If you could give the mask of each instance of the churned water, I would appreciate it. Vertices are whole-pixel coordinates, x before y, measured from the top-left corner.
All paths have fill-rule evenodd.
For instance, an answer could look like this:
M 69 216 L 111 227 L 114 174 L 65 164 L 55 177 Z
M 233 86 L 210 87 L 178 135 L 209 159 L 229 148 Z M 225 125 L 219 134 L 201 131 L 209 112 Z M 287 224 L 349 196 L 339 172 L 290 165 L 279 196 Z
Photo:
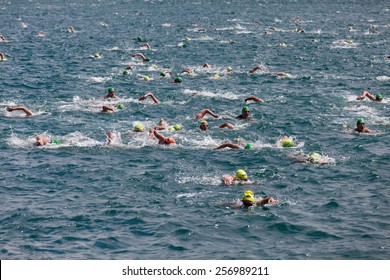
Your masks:
M 54 1 L 36 0 L 24 1 L 0 0 L 0 33 L 6 38 L 0 42 L 0 50 L 8 59 L 0 62 L 0 144 L 1 158 L 0 181 L 0 259 L 390 259 L 389 95 L 390 81 L 389 62 L 390 6 L 388 1 L 269 1 L 171 1 Z M 248 188 L 260 197 L 273 196 L 279 204 L 249 209 L 234 209 L 228 204 L 237 202 Z M 162 146 L 148 136 L 147 130 L 158 123 L 162 117 L 171 125 L 181 124 L 182 131 L 162 130 L 163 135 L 176 138 L 177 146 Z M 319 152 L 329 160 L 328 164 L 299 163 L 290 159 L 291 153 Z M 251 184 L 224 186 L 220 176 L 233 173 L 238 169 L 244 169 L 250 178 Z M 220 115 L 217 120 L 208 115 L 209 131 L 203 133 L 194 117 L 205 107 Z M 251 150 L 213 149 L 219 145 L 237 138 L 254 145 Z M 362 90 L 383 94 L 384 102 L 356 101 Z M 364 135 L 351 132 L 360 116 L 374 133 Z M 7 112 L 5 108 L 23 104 L 36 114 L 26 118 L 22 112 Z M 295 139 L 295 148 L 283 148 L 276 143 L 286 133 Z M 61 142 L 39 147 L 33 145 L 38 134 Z M 249 122 L 234 119 L 247 104 L 254 119 Z M 103 105 L 113 106 L 122 103 L 126 108 L 107 115 L 100 112 Z M 137 98 L 150 91 L 162 102 L 157 105 Z M 109 87 L 115 87 L 119 100 L 101 99 Z M 269 75 L 262 71 L 248 72 L 258 64 L 270 72 L 284 72 L 289 76 Z M 250 94 L 265 99 L 265 103 L 243 102 Z M 117 138 L 112 145 L 106 145 L 108 131 L 113 131 Z M 233 130 L 217 127 L 227 121 L 237 125 Z M 149 63 L 131 55 L 139 52 L 151 58 Z M 141 133 L 131 132 L 137 123 L 147 128 Z M 170 82 L 179 74 L 184 81 L 180 84 Z M 133 66 L 128 75 L 121 75 L 126 66 Z M 186 67 L 194 70 L 193 76 L 182 72 Z M 160 76 L 161 71 L 172 71 L 165 77 Z M 69 32 L 70 25 L 77 32 Z M 90 58 L 99 53 L 101 58 Z M 207 62 L 212 68 L 203 68 Z

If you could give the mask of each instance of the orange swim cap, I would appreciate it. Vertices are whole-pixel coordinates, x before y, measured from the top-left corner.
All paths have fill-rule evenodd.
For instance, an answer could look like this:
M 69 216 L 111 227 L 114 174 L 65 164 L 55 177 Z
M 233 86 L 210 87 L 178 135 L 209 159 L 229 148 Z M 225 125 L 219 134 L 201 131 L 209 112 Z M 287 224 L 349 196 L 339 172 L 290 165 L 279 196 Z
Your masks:
M 165 142 L 167 145 L 172 144 L 176 144 L 176 142 L 173 138 L 169 137 L 165 139 Z

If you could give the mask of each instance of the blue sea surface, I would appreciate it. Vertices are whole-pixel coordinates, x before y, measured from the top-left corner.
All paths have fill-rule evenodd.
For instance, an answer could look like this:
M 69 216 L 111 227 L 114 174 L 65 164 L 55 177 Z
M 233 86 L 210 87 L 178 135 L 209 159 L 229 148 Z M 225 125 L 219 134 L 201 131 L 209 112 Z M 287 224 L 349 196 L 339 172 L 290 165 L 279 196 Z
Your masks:
M 351 1 L 331 0 L 317 1 L 271 0 L 121 1 L 0 0 L 0 33 L 6 40 L 0 42 L 0 50 L 8 59 L 0 62 L 0 259 L 240 259 L 325 260 L 390 259 L 390 113 L 390 5 L 388 1 Z M 232 207 L 249 188 L 258 197 L 273 196 L 279 204 L 247 209 Z M 182 130 L 161 130 L 162 135 L 175 138 L 177 145 L 165 146 L 148 137 L 148 130 L 159 122 L 162 117 L 170 125 L 181 124 Z M 225 174 L 233 174 L 239 169 L 246 170 L 250 184 L 224 185 L 220 177 Z M 309 154 L 319 152 L 329 164 L 298 163 L 292 159 L 292 154 Z M 220 117 L 205 116 L 209 124 L 208 132 L 201 131 L 194 116 L 207 107 Z M 253 143 L 253 149 L 213 149 L 225 142 L 238 139 L 243 143 Z M 364 90 L 383 94 L 383 102 L 355 99 Z M 60 140 L 60 145 L 34 146 L 36 135 Z M 374 133 L 362 134 L 352 132 L 360 116 Z M 26 106 L 36 114 L 32 118 L 19 111 L 7 112 L 6 107 Z M 296 145 L 285 149 L 277 142 L 285 134 L 292 136 Z M 249 107 L 253 120 L 245 121 L 236 119 L 244 105 Z M 102 105 L 116 106 L 119 102 L 126 107 L 111 114 L 101 113 Z M 138 98 L 151 91 L 162 102 L 158 105 Z M 109 87 L 115 87 L 119 99 L 102 99 Z M 265 103 L 243 102 L 251 94 L 264 99 Z M 149 63 L 131 55 L 139 52 L 151 58 Z M 107 146 L 108 131 L 115 132 L 115 141 Z M 234 123 L 235 129 L 218 128 L 224 122 Z M 137 123 L 145 127 L 145 132 L 132 132 Z M 248 72 L 258 64 L 268 71 Z M 128 76 L 122 74 L 127 65 L 133 67 Z M 182 76 L 183 83 L 171 83 L 176 76 Z M 193 69 L 193 75 L 181 72 L 187 68 Z M 165 77 L 159 76 L 162 71 L 171 72 Z M 286 76 L 268 74 L 282 71 Z M 70 25 L 77 32 L 69 32 Z M 202 67 L 207 62 L 212 68 Z

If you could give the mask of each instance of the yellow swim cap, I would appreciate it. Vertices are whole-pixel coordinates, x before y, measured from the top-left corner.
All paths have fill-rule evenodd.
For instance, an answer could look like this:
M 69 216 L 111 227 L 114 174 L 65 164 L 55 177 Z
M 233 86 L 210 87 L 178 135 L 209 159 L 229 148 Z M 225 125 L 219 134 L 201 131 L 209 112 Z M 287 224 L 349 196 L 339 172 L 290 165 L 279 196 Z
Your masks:
M 254 203 L 255 200 L 253 192 L 249 190 L 247 190 L 244 194 L 242 198 L 242 201 L 247 201 L 253 203 Z
M 294 143 L 292 139 L 286 139 L 281 141 L 282 147 L 293 147 L 294 145 Z
M 310 154 L 309 159 L 310 162 L 317 162 L 321 159 L 321 155 L 320 154 L 315 152 L 315 153 Z
M 173 128 L 177 131 L 182 129 L 181 125 L 177 124 L 175 124 Z
M 140 124 L 136 124 L 138 125 L 135 125 L 134 130 L 135 132 L 139 132 L 144 131 L 144 127 Z
M 143 79 L 146 81 L 149 81 L 151 79 L 146 75 L 144 77 L 143 75 Z
M 175 130 L 174 126 L 170 126 L 169 125 L 168 130 L 171 131 Z
M 237 170 L 236 173 L 236 178 L 239 180 L 247 180 L 248 178 L 248 177 L 245 171 L 240 169 L 241 170 Z

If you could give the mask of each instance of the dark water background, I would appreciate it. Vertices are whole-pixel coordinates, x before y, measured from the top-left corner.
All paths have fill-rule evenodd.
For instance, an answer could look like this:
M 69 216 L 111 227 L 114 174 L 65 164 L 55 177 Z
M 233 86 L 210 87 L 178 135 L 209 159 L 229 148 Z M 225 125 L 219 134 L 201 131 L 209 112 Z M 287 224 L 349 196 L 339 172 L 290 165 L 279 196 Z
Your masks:
M 0 32 L 8 40 L 0 43 L 0 50 L 9 60 L 0 62 L 0 156 L 0 259 L 390 259 L 389 95 L 390 81 L 389 64 L 390 6 L 388 1 L 118 1 L 0 1 Z M 156 124 L 160 118 L 184 128 L 180 131 L 162 133 L 176 138 L 176 147 L 161 147 L 145 133 L 137 134 L 130 132 L 136 123 L 148 128 Z M 274 196 L 280 204 L 266 208 L 234 209 L 219 203 L 237 201 L 248 188 L 258 196 Z M 295 163 L 288 159 L 288 154 L 300 151 L 306 154 L 317 151 L 330 159 L 331 164 L 323 165 Z M 116 102 L 100 99 L 112 85 L 127 109 L 111 114 L 99 113 L 102 105 L 110 105 Z M 220 175 L 233 173 L 238 169 L 245 169 L 253 183 L 247 185 L 224 186 Z M 256 95 L 266 100 L 265 104 L 249 104 L 254 122 L 235 121 L 248 95 Z M 220 115 L 219 119 L 208 118 L 210 130 L 205 133 L 200 131 L 194 117 L 202 108 L 209 108 Z M 212 150 L 218 145 L 236 138 L 253 143 L 253 150 Z M 358 117 L 363 117 L 374 134 L 362 135 L 350 133 Z M 355 101 L 363 89 L 383 94 L 384 102 Z M 34 137 L 40 134 L 60 140 L 60 145 L 33 147 Z M 290 73 L 287 78 L 247 72 L 256 65 L 262 65 L 270 71 Z M 5 107 L 25 105 L 37 114 L 27 119 L 23 114 L 6 112 Z M 298 147 L 284 149 L 275 144 L 284 133 L 293 136 Z M 195 76 L 183 75 L 182 85 L 169 82 L 186 67 L 195 69 Z M 153 92 L 161 101 L 160 106 L 137 100 L 147 92 Z M 105 146 L 107 131 L 114 131 L 120 138 L 113 146 Z M 141 52 L 152 58 L 150 62 L 142 63 L 130 54 Z M 238 126 L 233 130 L 217 128 L 225 120 Z M 122 76 L 122 70 L 130 64 L 135 67 L 129 76 Z M 139 36 L 153 46 L 151 50 L 140 47 Z M 172 76 L 163 78 L 158 75 L 162 69 L 172 70 Z M 101 53 L 101 59 L 88 59 L 96 53 Z M 73 26 L 77 33 L 68 33 L 67 26 Z M 233 67 L 234 73 L 225 73 L 228 66 Z M 299 27 L 304 28 L 305 33 L 294 32 Z M 214 73 L 221 75 L 219 79 L 211 78 Z M 143 74 L 153 79 L 145 82 Z M 202 68 L 208 62 L 212 69 Z M 295 24 L 296 16 L 303 20 Z M 41 30 L 46 36 L 37 36 Z M 275 46 L 285 42 L 285 47 Z

